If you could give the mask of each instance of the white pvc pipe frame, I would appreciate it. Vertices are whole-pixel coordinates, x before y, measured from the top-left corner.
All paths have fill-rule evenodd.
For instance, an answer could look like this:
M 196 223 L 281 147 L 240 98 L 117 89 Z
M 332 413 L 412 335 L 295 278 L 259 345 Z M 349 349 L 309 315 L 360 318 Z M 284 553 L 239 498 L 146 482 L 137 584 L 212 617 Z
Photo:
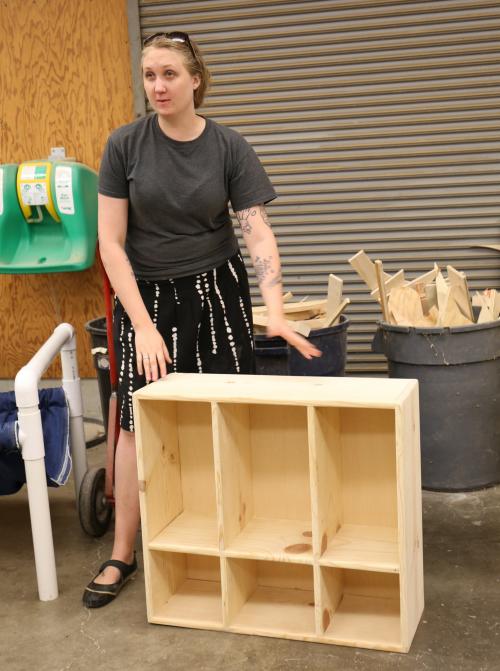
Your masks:
M 63 323 L 56 327 L 53 333 L 32 358 L 27 365 L 20 369 L 15 378 L 15 396 L 18 409 L 19 437 L 25 466 L 39 599 L 45 601 L 57 599 L 58 591 L 56 568 L 45 467 L 45 454 L 38 394 L 38 384 L 43 374 L 60 351 L 62 367 L 62 385 L 68 401 L 70 417 L 70 442 L 77 503 L 81 483 L 87 468 L 87 464 L 83 417 L 82 400 L 76 353 L 76 339 L 73 327 L 69 324 Z

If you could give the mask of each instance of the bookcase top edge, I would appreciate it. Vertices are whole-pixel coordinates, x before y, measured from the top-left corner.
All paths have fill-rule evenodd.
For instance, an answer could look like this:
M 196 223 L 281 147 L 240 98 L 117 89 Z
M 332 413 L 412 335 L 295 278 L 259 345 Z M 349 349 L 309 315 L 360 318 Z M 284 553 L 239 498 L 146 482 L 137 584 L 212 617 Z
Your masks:
M 418 380 L 405 379 L 346 377 L 318 377 L 296 376 L 230 375 L 183 373 L 171 373 L 166 378 L 150 384 L 134 393 L 134 398 L 138 400 L 176 400 L 196 402 L 212 402 L 306 405 L 329 406 L 333 405 L 362 407 L 397 408 L 418 388 Z

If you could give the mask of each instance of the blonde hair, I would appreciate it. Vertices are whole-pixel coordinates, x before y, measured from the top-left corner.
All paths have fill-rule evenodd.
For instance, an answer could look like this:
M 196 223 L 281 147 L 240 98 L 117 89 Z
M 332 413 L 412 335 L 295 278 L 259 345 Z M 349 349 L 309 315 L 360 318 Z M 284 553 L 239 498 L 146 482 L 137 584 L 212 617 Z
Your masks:
M 141 65 L 142 67 L 145 55 L 152 49 L 159 48 L 163 48 L 178 52 L 182 55 L 186 68 L 191 76 L 197 76 L 200 81 L 198 88 L 194 90 L 193 95 L 195 109 L 199 108 L 203 103 L 207 91 L 210 85 L 211 79 L 210 73 L 207 67 L 202 54 L 198 46 L 190 38 L 190 42 L 193 53 L 186 42 L 182 42 L 174 40 L 162 35 L 156 37 L 144 47 L 142 51 Z

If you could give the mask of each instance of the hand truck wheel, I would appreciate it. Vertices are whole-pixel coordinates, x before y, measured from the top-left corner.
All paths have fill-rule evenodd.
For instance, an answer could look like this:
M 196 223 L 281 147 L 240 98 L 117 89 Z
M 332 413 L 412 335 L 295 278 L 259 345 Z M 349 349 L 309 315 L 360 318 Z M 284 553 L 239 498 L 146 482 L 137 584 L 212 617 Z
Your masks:
M 80 523 L 83 530 L 89 535 L 95 537 L 100 537 L 108 530 L 113 512 L 113 507 L 105 496 L 105 469 L 101 467 L 93 467 L 86 472 L 83 478 L 80 489 L 78 506 Z

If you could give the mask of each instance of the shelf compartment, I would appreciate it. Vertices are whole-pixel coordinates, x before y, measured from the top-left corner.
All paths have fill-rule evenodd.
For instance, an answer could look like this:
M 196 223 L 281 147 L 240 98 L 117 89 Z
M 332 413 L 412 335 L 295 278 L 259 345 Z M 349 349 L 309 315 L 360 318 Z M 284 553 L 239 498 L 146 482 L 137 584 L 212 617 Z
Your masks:
M 306 407 L 219 403 L 213 417 L 216 453 L 219 464 L 221 479 L 223 546 L 229 556 L 251 557 L 266 560 L 312 563 L 311 506 L 307 425 L 307 412 Z
M 142 523 L 145 527 L 148 546 L 154 549 L 217 554 L 219 547 L 211 414 L 211 403 L 166 401 L 153 401 L 138 405 L 138 420 L 141 438 L 138 448 L 139 486 L 144 495 L 141 499 L 141 509 Z
M 355 525 L 343 525 L 328 544 L 326 550 L 321 557 L 320 561 L 321 565 L 385 572 L 399 572 L 397 533 L 396 529 L 389 527 L 378 527 Z
M 313 567 L 299 564 L 230 558 L 227 561 L 227 583 L 228 593 L 226 607 L 226 616 L 229 630 L 260 635 L 316 640 L 315 621 Z
M 218 536 L 217 521 L 212 517 L 194 513 L 188 511 L 184 511 L 161 531 L 149 544 L 149 549 L 165 551 L 170 550 L 212 555 L 218 555 L 219 551 L 216 540 Z
M 320 567 L 320 587 L 321 619 L 324 639 L 330 642 L 343 645 L 395 651 L 402 651 L 399 584 L 399 576 L 395 574 Z
M 279 558 L 280 561 L 290 561 L 296 563 L 312 564 L 312 544 L 310 526 L 310 521 L 280 520 L 252 519 L 238 536 L 237 541 L 232 544 L 231 549 L 224 552 L 226 556 L 255 558 L 256 559 L 265 559 L 270 556 Z
M 400 567 L 397 533 L 398 523 L 395 414 L 393 410 L 374 408 L 334 408 L 321 407 L 309 409 L 311 451 L 314 467 L 312 475 L 313 488 L 318 494 L 312 499 L 317 507 L 314 511 L 315 552 L 322 564 L 384 572 L 398 572 Z
M 148 582 L 155 588 L 148 590 L 151 603 L 148 604 L 150 622 L 200 628 L 223 629 L 220 560 L 215 557 L 182 553 L 151 551 L 149 555 L 149 565 L 147 573 Z

